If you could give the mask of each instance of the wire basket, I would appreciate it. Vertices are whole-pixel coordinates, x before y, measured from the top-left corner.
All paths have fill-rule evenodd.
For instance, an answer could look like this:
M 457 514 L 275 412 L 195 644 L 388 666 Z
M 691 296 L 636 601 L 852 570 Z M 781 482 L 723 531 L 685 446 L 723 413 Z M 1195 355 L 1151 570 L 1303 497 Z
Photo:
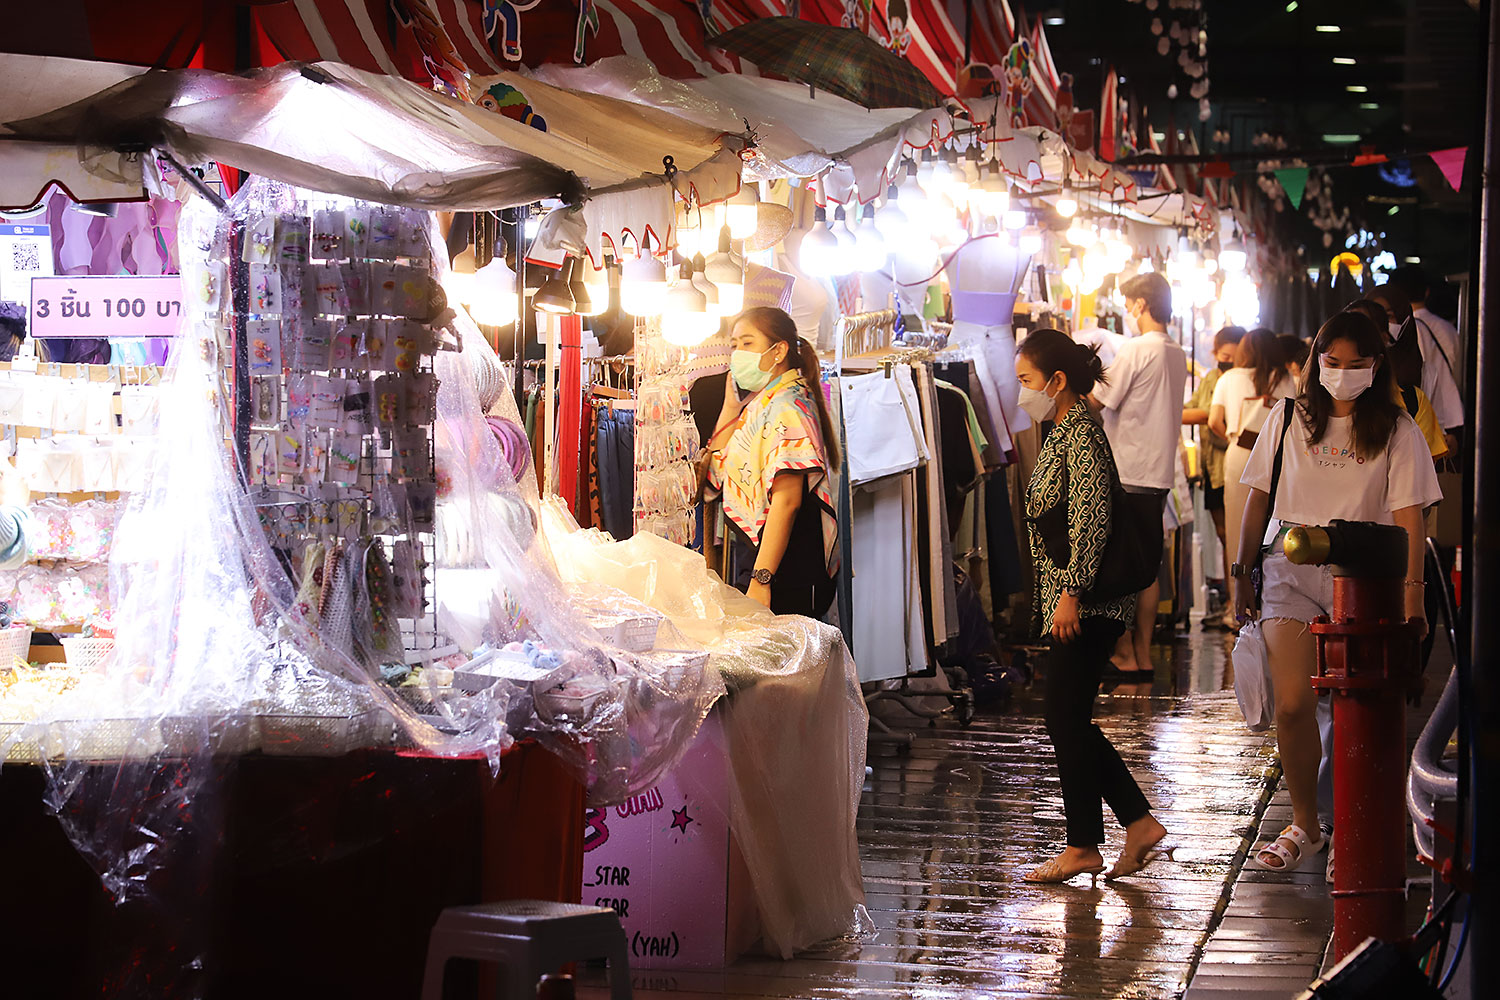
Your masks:
M 30 626 L 13 626 L 0 631 L 0 668 L 8 668 L 17 661 L 28 662 L 33 631 Z
M 0 722 L 0 763 L 38 763 L 43 759 L 39 744 L 34 740 L 15 740 L 26 723 L 22 722 Z
M 214 755 L 237 755 L 247 753 L 259 747 L 259 725 L 256 717 L 247 713 L 214 717 L 177 716 L 162 718 L 161 733 L 168 754 L 186 756 L 208 753 Z
M 267 715 L 260 718 L 260 749 L 268 755 L 325 757 L 342 755 L 353 750 L 372 746 L 376 737 L 375 730 L 377 720 L 385 720 L 385 740 L 390 739 L 389 716 L 379 712 L 367 711 L 347 716 Z
M 114 719 L 61 720 L 45 724 L 40 743 L 42 754 L 49 759 L 63 757 L 76 761 L 101 761 L 142 760 L 161 752 L 163 748 L 158 719 L 120 718 Z
M 105 664 L 112 654 L 115 646 L 114 639 L 83 637 L 65 637 L 61 639 L 66 661 L 69 666 L 81 670 L 92 670 Z

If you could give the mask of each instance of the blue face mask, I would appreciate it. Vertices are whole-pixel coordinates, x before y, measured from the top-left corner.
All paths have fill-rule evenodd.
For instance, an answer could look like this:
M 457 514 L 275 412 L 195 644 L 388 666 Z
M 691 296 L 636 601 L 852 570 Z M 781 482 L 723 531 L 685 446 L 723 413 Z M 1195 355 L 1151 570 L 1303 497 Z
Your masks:
M 759 353 L 742 349 L 733 350 L 730 357 L 729 368 L 736 385 L 746 391 L 757 391 L 764 387 L 772 379 L 772 372 L 759 368 L 760 361 L 771 348 Z

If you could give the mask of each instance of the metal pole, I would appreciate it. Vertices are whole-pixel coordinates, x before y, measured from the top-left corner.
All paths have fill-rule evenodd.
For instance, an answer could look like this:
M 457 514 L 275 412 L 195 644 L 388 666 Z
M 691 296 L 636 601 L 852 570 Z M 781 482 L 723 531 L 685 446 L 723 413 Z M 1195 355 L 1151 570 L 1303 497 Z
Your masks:
M 1500 816 L 1500 794 L 1494 783 L 1500 779 L 1500 744 L 1493 735 L 1500 732 L 1500 680 L 1489 666 L 1500 643 L 1500 619 L 1488 612 L 1500 598 L 1500 536 L 1492 513 L 1500 509 L 1500 468 L 1495 461 L 1473 461 L 1473 541 L 1464 551 L 1469 564 L 1464 582 L 1464 605 L 1481 612 L 1470 616 L 1475 722 L 1473 745 L 1473 856 L 1474 890 L 1470 920 L 1471 996 L 1489 996 L 1500 987 L 1500 936 L 1497 932 L 1497 917 L 1500 913 L 1500 881 L 1496 877 L 1500 854 L 1492 835 Z M 1496 175 L 1500 168 L 1500 132 L 1496 120 L 1500 90 L 1500 12 L 1492 1 L 1488 6 L 1488 46 L 1481 213 L 1479 223 L 1479 262 L 1477 359 L 1475 367 L 1475 402 L 1471 452 L 1475 457 L 1500 448 L 1500 344 L 1489 343 L 1497 335 L 1492 327 L 1500 320 L 1500 265 L 1493 255 L 1500 246 L 1500 206 L 1496 202 Z

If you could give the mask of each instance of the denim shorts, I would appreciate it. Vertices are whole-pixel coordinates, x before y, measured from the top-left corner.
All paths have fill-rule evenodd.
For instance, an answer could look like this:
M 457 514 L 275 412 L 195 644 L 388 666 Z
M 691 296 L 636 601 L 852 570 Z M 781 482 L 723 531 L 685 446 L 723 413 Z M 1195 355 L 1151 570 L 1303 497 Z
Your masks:
M 1334 586 L 1331 566 L 1303 566 L 1290 563 L 1278 543 L 1265 557 L 1263 564 L 1263 575 L 1261 620 L 1286 619 L 1307 623 L 1320 616 L 1331 614 Z

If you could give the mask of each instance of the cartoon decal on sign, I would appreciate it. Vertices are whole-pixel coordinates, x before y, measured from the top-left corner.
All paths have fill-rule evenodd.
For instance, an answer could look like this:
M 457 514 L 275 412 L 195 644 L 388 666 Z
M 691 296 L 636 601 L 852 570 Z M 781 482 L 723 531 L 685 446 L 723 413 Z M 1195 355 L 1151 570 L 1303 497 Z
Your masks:
M 485 89 L 477 101 L 478 105 L 543 132 L 547 132 L 547 124 L 545 118 L 535 112 L 523 93 L 516 88 L 503 82 L 496 82 Z
M 897 55 L 904 57 L 913 37 L 907 26 L 909 15 L 907 0 L 887 0 L 886 18 L 890 33 L 886 46 Z
M 1031 93 L 1034 85 L 1031 76 L 1032 48 L 1030 40 L 1022 38 L 1010 47 L 1005 62 L 1006 97 L 1012 128 L 1024 127 L 1027 123 L 1024 107 L 1025 100 Z
M 599 16 L 595 0 L 579 0 L 579 14 L 575 34 L 575 46 L 573 56 L 576 63 L 582 64 L 584 60 L 585 45 L 587 34 L 591 33 L 597 36 L 600 25 Z
M 484 0 L 482 25 L 486 38 L 491 40 L 492 49 L 503 58 L 512 61 L 520 61 L 522 57 L 520 14 L 536 7 L 541 0 Z

